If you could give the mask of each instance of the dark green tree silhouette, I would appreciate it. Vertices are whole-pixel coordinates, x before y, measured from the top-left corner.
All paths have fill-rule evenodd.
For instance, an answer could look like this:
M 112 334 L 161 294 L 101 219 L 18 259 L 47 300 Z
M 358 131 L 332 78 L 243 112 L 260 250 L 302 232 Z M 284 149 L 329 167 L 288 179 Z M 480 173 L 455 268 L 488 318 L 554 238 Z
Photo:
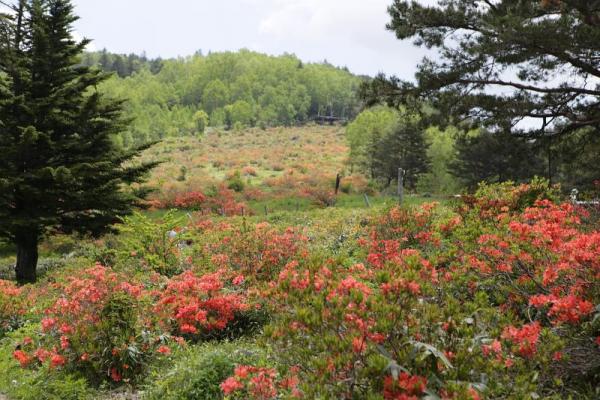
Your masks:
M 477 135 L 462 134 L 457 139 L 455 145 L 457 156 L 450 164 L 450 172 L 462 180 L 467 187 L 474 189 L 481 182 L 496 183 L 506 181 L 522 182 L 536 175 L 543 176 L 546 172 L 544 168 L 544 160 L 540 155 L 538 148 L 541 139 L 534 141 L 504 133 L 493 133 L 486 130 Z
M 78 18 L 73 14 L 73 7 L 69 0 L 20 0 L 12 5 L 15 13 L 0 17 L 0 172 L 0 237 L 13 242 L 17 248 L 16 276 L 19 282 L 35 282 L 39 240 L 46 235 L 58 232 L 65 233 L 77 232 L 96 235 L 103 233 L 121 216 L 129 214 L 148 192 L 142 188 L 132 189 L 130 184 L 139 183 L 154 164 L 136 163 L 134 159 L 146 146 L 125 151 L 115 146 L 112 138 L 123 130 L 127 122 L 122 116 L 122 102 L 104 98 L 95 88 L 108 77 L 103 72 L 80 65 L 80 56 L 89 41 L 75 42 L 71 34 L 72 23 Z
M 406 103 L 408 99 L 424 99 L 445 115 L 455 117 L 454 122 L 466 120 L 493 130 L 506 130 L 519 135 L 566 135 L 585 128 L 597 135 L 600 128 L 600 87 L 597 83 L 600 73 L 600 0 L 439 0 L 435 6 L 411 1 L 395 0 L 389 8 L 391 20 L 387 27 L 400 39 L 413 39 L 415 44 L 435 50 L 436 58 L 426 58 L 418 67 L 416 84 L 382 76 L 364 88 L 363 94 L 371 103 L 384 99 L 393 104 Z
M 429 160 L 427 156 L 427 145 L 424 138 L 424 132 L 419 120 L 409 116 L 404 116 L 389 131 L 382 134 L 375 134 L 371 137 L 368 149 L 369 168 L 374 178 L 382 179 L 388 187 L 393 180 L 397 178 L 399 167 L 405 171 L 404 185 L 410 189 L 414 189 L 419 177 L 429 169 Z

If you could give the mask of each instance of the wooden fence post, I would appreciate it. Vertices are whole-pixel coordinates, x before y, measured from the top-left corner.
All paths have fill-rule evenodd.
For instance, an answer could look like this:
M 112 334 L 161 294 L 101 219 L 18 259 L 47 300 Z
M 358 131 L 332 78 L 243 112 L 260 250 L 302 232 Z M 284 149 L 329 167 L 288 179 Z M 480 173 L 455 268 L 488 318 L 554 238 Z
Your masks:
M 404 195 L 404 186 L 403 188 L 404 175 L 405 171 L 401 168 L 398 168 L 398 200 L 400 205 L 404 204 L 403 203 Z
M 367 207 L 370 208 L 371 206 L 368 196 L 365 192 L 364 195 L 364 199 Z
M 338 173 L 336 177 L 335 190 L 335 195 L 337 196 L 340 186 L 341 181 L 341 177 L 339 173 Z

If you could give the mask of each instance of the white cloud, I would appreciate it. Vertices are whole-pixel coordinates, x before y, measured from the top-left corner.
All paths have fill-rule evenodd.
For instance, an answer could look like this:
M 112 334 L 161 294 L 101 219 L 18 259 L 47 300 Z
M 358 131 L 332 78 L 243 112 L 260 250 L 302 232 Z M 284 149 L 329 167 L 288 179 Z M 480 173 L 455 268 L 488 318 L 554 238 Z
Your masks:
M 260 21 L 259 30 L 262 34 L 274 36 L 280 39 L 302 39 L 312 41 L 326 41 L 334 37 L 366 43 L 372 43 L 370 39 L 388 34 L 384 29 L 389 17 L 386 11 L 390 0 L 249 0 L 257 2 L 269 3 L 270 12 Z
M 298 56 L 314 61 L 326 58 L 335 64 L 349 65 L 354 72 L 373 74 L 381 70 L 391 73 L 397 73 L 406 78 L 411 79 L 417 62 L 426 52 L 414 48 L 410 42 L 401 42 L 396 39 L 394 34 L 384 28 L 390 19 L 387 9 L 392 2 L 388 0 L 243 0 L 245 4 L 250 4 L 262 11 L 258 26 L 259 37 L 265 49 L 272 48 L 274 44 L 278 44 L 280 49 L 296 49 Z M 429 3 L 434 0 L 425 0 Z
M 321 61 L 325 59 L 334 64 L 348 66 L 352 72 L 372 75 L 381 70 L 408 79 L 412 78 L 417 63 L 425 52 L 415 48 L 409 41 L 399 42 L 393 33 L 386 30 L 385 25 L 391 20 L 386 10 L 393 0 L 172 0 L 166 10 L 161 0 L 73 0 L 80 19 L 75 26 L 78 32 L 95 39 L 96 47 L 118 52 L 140 52 L 144 50 L 151 56 L 169 57 L 192 54 L 198 49 L 218 51 L 248 48 L 271 54 L 293 53 L 305 61 Z M 436 0 L 420 0 L 430 2 Z

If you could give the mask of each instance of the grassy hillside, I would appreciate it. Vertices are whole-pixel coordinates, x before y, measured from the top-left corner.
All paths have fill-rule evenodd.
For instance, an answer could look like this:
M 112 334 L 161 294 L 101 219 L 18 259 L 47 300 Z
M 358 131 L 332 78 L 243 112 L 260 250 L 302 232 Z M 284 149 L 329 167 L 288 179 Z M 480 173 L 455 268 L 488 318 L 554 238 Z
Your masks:
M 150 183 L 159 189 L 151 196 L 157 209 L 175 205 L 177 198 L 193 192 L 200 192 L 206 195 L 224 188 L 240 202 L 245 202 L 254 209 L 266 204 L 276 207 L 288 200 L 298 201 L 303 206 L 311 203 L 317 206 L 333 201 L 336 174 L 342 174 L 340 201 L 351 195 L 361 194 L 369 190 L 366 178 L 359 174 L 351 174 L 347 166 L 348 150 L 343 126 L 330 126 L 309 125 L 304 127 L 257 129 L 259 128 L 232 131 L 211 130 L 202 138 L 185 137 L 168 139 L 148 150 L 144 155 L 145 160 L 160 160 L 165 161 L 151 173 Z

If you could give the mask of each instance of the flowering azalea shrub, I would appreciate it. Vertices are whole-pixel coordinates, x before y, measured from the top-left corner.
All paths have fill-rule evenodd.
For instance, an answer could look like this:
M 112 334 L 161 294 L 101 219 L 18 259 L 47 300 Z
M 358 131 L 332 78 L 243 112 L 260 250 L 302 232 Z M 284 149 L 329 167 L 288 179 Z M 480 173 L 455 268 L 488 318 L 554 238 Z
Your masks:
M 226 290 L 224 280 L 220 272 L 198 276 L 189 270 L 182 274 L 174 277 L 169 281 L 164 289 L 156 291 L 157 299 L 154 304 L 153 311 L 165 331 L 194 340 L 209 337 L 226 329 L 236 318 L 241 313 L 248 310 L 249 306 L 243 294 Z
M 225 183 L 211 188 L 205 192 L 194 190 L 171 193 L 167 195 L 163 194 L 163 198 L 156 198 L 147 201 L 148 205 L 155 209 L 171 209 L 173 208 L 197 211 L 206 215 L 213 214 L 229 216 L 238 215 L 248 215 L 252 212 L 245 203 L 237 200 L 236 195 L 236 191 L 230 188 Z
M 303 365 L 299 386 L 308 397 L 363 398 L 382 395 L 386 398 L 419 398 L 427 394 L 445 398 L 481 398 L 543 396 L 561 398 L 571 390 L 591 391 L 600 378 L 595 360 L 600 359 L 600 309 L 596 308 L 600 300 L 600 246 L 598 233 L 581 230 L 579 218 L 571 204 L 561 205 L 529 195 L 530 187 L 490 188 L 502 194 L 501 198 L 528 199 L 499 203 L 482 195 L 477 202 L 460 207 L 460 214 L 440 215 L 433 204 L 415 209 L 392 209 L 382 217 L 374 219 L 360 243 L 364 249 L 363 262 L 350 264 L 342 260 L 324 258 L 307 263 L 289 262 L 280 273 L 277 285 L 268 292 L 278 312 L 267 332 L 283 365 Z
M 24 289 L 19 287 L 15 283 L 8 281 L 0 280 L 0 338 L 7 332 L 15 329 L 19 327 L 28 308 L 28 299 Z
M 215 225 L 210 223 L 198 225 L 197 229 L 203 234 L 213 234 L 214 239 L 202 246 L 200 257 L 206 260 L 217 268 L 228 268 L 240 284 L 244 281 L 269 281 L 275 277 L 287 262 L 297 258 L 305 258 L 308 254 L 307 246 L 308 238 L 301 233 L 299 229 L 289 228 L 282 232 L 274 228 L 267 222 L 257 224 L 252 228 L 245 226 L 239 227 L 226 224 Z
M 534 207 L 528 208 L 518 216 L 499 215 L 494 233 L 483 233 L 477 240 L 479 248 L 473 252 L 468 262 L 484 276 L 510 283 L 514 293 L 510 293 L 503 307 L 512 307 L 515 312 L 531 312 L 530 306 L 555 325 L 566 323 L 578 324 L 591 314 L 595 307 L 591 301 L 596 293 L 595 282 L 600 275 L 600 236 L 599 232 L 583 233 L 576 229 L 580 221 L 571 204 L 565 204 L 558 206 L 548 201 L 538 201 Z
M 531 206 L 538 200 L 550 200 L 554 202 L 559 202 L 559 188 L 550 186 L 549 182 L 544 179 L 535 177 L 531 182 L 517 185 L 509 181 L 504 183 L 494 184 L 481 183 L 477 191 L 472 196 L 466 195 L 463 199 L 465 207 L 462 210 L 471 211 L 476 209 L 479 213 L 479 216 L 485 218 L 494 216 L 500 212 L 513 211 L 521 211 L 527 207 Z
M 550 200 L 554 192 L 539 182 L 529 185 L 488 185 L 453 208 L 435 203 L 352 214 L 333 209 L 326 215 L 343 217 L 307 225 L 303 230 L 261 223 L 249 224 L 247 219 L 197 219 L 183 228 L 180 221 L 171 226 L 177 239 L 160 247 L 166 228 L 135 228 L 122 234 L 115 271 L 99 266 L 79 272 L 69 279 L 53 274 L 46 284 L 52 305 L 29 307 L 29 291 L 0 281 L 0 316 L 27 314 L 27 319 L 40 320 L 39 333 L 20 336 L 11 361 L 32 369 L 44 364 L 49 370 L 80 371 L 92 381 L 133 382 L 143 375 L 150 360 L 156 386 L 152 397 L 255 399 L 304 398 L 371 399 L 597 398 L 600 379 L 600 234 L 596 226 L 583 221 L 579 207 Z M 232 341 L 220 341 L 258 332 L 264 336 Z M 260 358 L 244 350 L 249 343 L 260 348 Z M 205 345 L 219 351 L 204 354 Z M 259 322 L 255 317 L 259 312 L 268 316 Z M 24 307 L 9 299 L 25 300 Z M 38 295 L 44 285 L 35 286 Z M 176 376 L 179 367 L 186 371 Z
M 182 193 L 177 196 L 174 201 L 174 206 L 178 208 L 182 208 L 195 210 L 199 210 L 207 200 L 206 196 L 202 193 L 198 191 L 192 191 L 190 192 Z
M 384 399 L 399 399 L 406 400 L 419 398 L 424 394 L 426 389 L 427 379 L 423 377 L 413 376 L 405 372 L 401 372 L 396 379 L 394 376 L 385 376 L 383 394 Z
M 299 382 L 297 377 L 294 372 L 298 369 L 293 369 L 290 375 L 282 379 L 278 379 L 278 375 L 275 369 L 271 368 L 242 365 L 235 366 L 234 374 L 221 383 L 221 388 L 224 394 L 230 399 L 236 399 L 243 400 L 247 399 L 266 400 L 272 400 L 280 398 L 285 394 L 292 398 L 302 398 L 302 394 L 297 387 Z
M 359 263 L 348 268 L 331 261 L 302 268 L 297 262 L 290 262 L 280 275 L 277 287 L 272 295 L 280 308 L 277 321 L 267 329 L 267 333 L 276 346 L 280 360 L 285 365 L 302 365 L 312 372 L 308 375 L 300 374 L 300 388 L 310 398 L 328 397 L 337 398 L 365 398 L 385 393 L 389 399 L 423 394 L 426 389 L 443 389 L 452 394 L 468 393 L 472 388 L 468 383 L 473 377 L 466 371 L 453 368 L 450 359 L 461 347 L 466 351 L 467 343 L 450 346 L 438 335 L 445 317 L 434 299 L 436 294 L 433 284 L 435 273 L 417 251 L 406 252 L 401 265 L 386 263 L 376 270 Z M 404 383 L 389 380 L 408 370 L 424 386 L 420 391 L 412 386 L 403 388 Z M 431 387 L 425 385 L 425 376 L 436 376 Z M 443 385 L 447 381 L 459 381 L 466 383 Z
M 208 197 L 205 207 L 201 210 L 205 213 L 212 213 L 224 216 L 245 215 L 250 215 L 252 210 L 243 202 L 238 201 L 236 197 L 236 192 L 225 184 L 221 184 L 216 187 L 212 188 L 209 198 Z
M 308 198 L 315 204 L 321 207 L 329 207 L 335 205 L 336 201 L 336 196 L 334 192 L 331 188 L 322 186 L 318 187 L 311 186 L 311 187 L 304 188 L 301 192 L 302 196 Z
M 46 309 L 40 324 L 41 334 L 37 337 L 25 339 L 14 353 L 15 359 L 24 367 L 34 367 L 45 363 L 52 368 L 65 368 L 82 372 L 94 381 L 109 380 L 116 382 L 135 380 L 145 367 L 147 361 L 160 347 L 161 339 L 149 334 L 148 327 L 149 322 L 144 320 L 143 287 L 100 265 L 84 270 L 78 277 L 69 278 L 66 283 L 59 283 L 57 288 L 63 293 L 50 308 Z

